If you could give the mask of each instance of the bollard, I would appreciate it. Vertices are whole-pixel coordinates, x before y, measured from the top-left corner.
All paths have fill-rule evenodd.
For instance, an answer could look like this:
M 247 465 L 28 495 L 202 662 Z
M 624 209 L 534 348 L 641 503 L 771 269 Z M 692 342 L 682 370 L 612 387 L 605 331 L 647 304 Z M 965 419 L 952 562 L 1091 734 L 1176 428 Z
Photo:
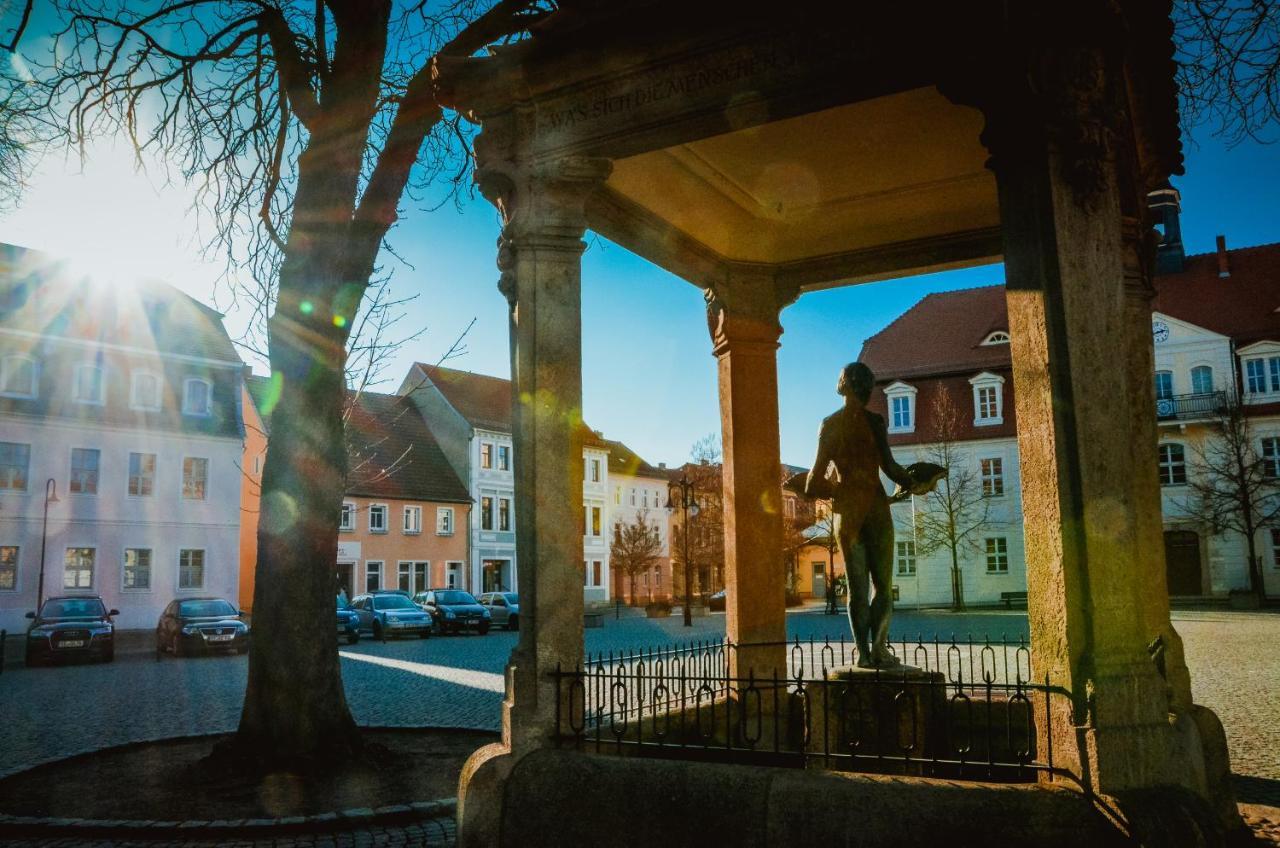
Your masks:
M 615 620 L 620 620 L 620 612 L 622 605 L 620 596 L 616 598 L 615 611 Z
M 0 629 L 0 674 L 3 674 L 5 659 L 5 649 L 7 634 L 7 630 L 3 629 Z

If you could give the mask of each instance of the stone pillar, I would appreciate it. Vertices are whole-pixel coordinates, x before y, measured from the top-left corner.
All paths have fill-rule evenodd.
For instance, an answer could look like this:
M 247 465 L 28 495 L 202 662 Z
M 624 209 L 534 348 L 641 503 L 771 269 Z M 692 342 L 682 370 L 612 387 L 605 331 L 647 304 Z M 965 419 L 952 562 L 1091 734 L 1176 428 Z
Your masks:
M 516 540 L 519 558 L 517 586 L 521 601 L 521 632 L 508 669 L 503 728 L 504 743 L 515 755 L 552 743 L 558 716 L 568 715 L 568 687 L 557 687 L 552 672 L 578 670 L 583 658 L 582 494 L 581 259 L 586 222 L 583 207 L 587 198 L 608 177 L 610 162 L 575 157 L 514 168 L 482 170 L 478 177 L 482 191 L 496 203 L 505 221 L 499 245 L 500 288 L 509 300 L 510 316 Z
M 723 446 L 722 476 L 726 574 L 726 634 L 729 641 L 738 645 L 763 642 L 780 643 L 772 648 L 740 647 L 730 655 L 730 676 L 746 676 L 749 670 L 758 678 L 786 677 L 786 652 L 785 581 L 782 553 L 781 473 L 776 354 L 782 330 L 778 312 L 796 296 L 780 298 L 771 274 L 761 269 L 734 267 L 725 281 L 706 289 L 708 323 L 718 367 Z
M 1151 591 L 1141 546 L 1152 516 L 1139 514 L 1159 507 L 1135 481 L 1151 472 L 1152 405 L 1147 391 L 1134 398 L 1134 386 L 1152 381 L 1129 341 L 1135 324 L 1126 285 L 1115 123 L 1123 113 L 1103 50 L 1063 48 L 1038 58 L 1035 96 L 1014 97 L 989 113 L 984 139 L 993 155 L 1004 232 L 1007 293 L 1017 411 L 1024 510 L 1032 651 L 1035 670 L 1070 692 L 1041 731 L 1040 751 L 1045 753 L 1051 732 L 1056 764 L 1076 770 L 1097 792 L 1112 793 L 1172 783 L 1195 786 L 1190 767 L 1172 760 L 1168 690 L 1149 654 L 1143 595 Z

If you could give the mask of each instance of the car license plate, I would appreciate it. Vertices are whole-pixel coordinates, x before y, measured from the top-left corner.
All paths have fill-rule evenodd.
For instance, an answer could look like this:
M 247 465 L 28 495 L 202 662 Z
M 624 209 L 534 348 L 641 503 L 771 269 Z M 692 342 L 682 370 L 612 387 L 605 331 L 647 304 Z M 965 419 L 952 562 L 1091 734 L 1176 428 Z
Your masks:
M 212 635 L 206 636 L 207 641 L 214 642 L 226 642 L 234 639 L 234 634 L 227 634 L 225 635 Z
M 411 624 L 407 622 L 393 622 L 390 626 L 394 629 L 402 629 L 411 626 Z
M 86 642 L 83 640 L 69 640 L 58 643 L 58 647 L 63 648 L 81 648 L 85 646 Z

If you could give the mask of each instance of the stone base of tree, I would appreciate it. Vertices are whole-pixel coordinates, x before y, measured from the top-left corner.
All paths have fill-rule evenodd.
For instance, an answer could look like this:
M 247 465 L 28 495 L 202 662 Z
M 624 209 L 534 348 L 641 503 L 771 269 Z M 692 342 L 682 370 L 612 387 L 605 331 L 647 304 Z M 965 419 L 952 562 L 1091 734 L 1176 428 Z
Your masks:
M 1234 589 L 1229 592 L 1229 602 L 1232 609 L 1251 610 L 1260 609 L 1261 605 L 1261 599 L 1258 593 L 1247 589 Z

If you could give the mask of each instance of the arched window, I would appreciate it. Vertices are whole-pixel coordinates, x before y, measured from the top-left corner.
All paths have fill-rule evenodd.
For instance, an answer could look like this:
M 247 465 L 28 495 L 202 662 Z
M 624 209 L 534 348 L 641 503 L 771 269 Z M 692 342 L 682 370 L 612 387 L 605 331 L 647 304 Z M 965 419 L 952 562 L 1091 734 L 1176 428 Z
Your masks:
M 1198 394 L 1206 394 L 1214 392 L 1213 368 L 1202 365 L 1192 368 L 1190 374 L 1191 378 L 1192 392 Z
M 1187 481 L 1187 476 L 1184 445 L 1176 443 L 1165 443 L 1158 446 L 1159 470 L 1161 485 L 1168 486 L 1185 485 Z
M 1157 400 L 1167 400 L 1173 398 L 1173 376 L 1171 371 L 1157 371 L 1155 374 L 1155 392 Z
M 22 355 L 9 355 L 0 362 L 0 395 L 23 398 L 35 398 L 37 393 L 37 367 L 35 359 Z
M 210 398 L 211 392 L 210 385 L 207 381 L 195 378 L 186 379 L 184 386 L 183 415 L 206 416 L 210 414 Z

